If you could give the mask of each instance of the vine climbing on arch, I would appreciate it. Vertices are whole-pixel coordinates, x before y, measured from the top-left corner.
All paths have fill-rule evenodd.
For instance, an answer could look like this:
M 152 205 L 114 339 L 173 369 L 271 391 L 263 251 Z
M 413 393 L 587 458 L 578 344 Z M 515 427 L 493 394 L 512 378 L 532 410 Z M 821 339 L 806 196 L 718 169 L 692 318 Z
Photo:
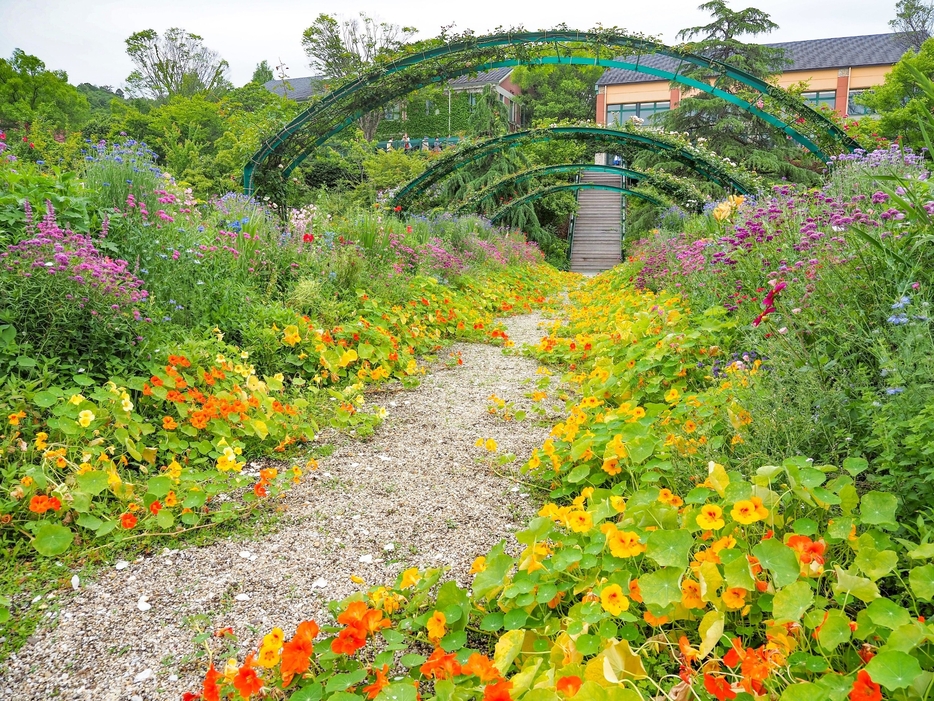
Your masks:
M 445 37 L 410 45 L 392 61 L 379 62 L 359 75 L 348 78 L 273 135 L 265 139 L 244 167 L 244 191 L 251 195 L 259 184 L 274 191 L 309 154 L 364 114 L 427 85 L 501 66 L 560 64 L 581 64 L 623 68 L 646 74 L 720 97 L 774 126 L 822 160 L 860 146 L 829 119 L 784 90 L 733 66 L 616 29 L 598 29 L 585 32 L 561 28 L 551 31 L 527 32 L 521 29 L 484 36 L 468 34 L 449 38 Z M 671 71 L 644 64 L 645 57 L 658 54 L 676 58 L 679 64 Z M 693 79 L 687 73 L 699 66 L 710 72 L 710 81 Z M 724 80 L 736 81 L 743 89 L 742 93 L 720 88 Z M 622 51 L 628 55 L 623 59 L 611 57 Z
M 624 196 L 629 196 L 646 201 L 657 206 L 663 206 L 665 203 L 655 197 L 644 192 L 623 187 L 599 183 L 569 183 L 569 184 L 545 186 L 535 190 L 521 197 L 511 201 L 493 214 L 490 218 L 493 223 L 497 222 L 510 212 L 525 204 L 553 193 L 565 191 L 598 190 L 616 192 Z
M 687 167 L 701 177 L 717 184 L 726 190 L 746 194 L 758 190 L 758 179 L 706 149 L 692 145 L 679 137 L 637 127 L 628 127 L 624 129 L 612 129 L 588 125 L 550 127 L 511 133 L 503 136 L 463 145 L 434 162 L 432 166 L 400 189 L 393 198 L 392 205 L 407 209 L 413 208 L 418 199 L 449 175 L 484 157 L 512 148 L 543 141 L 558 140 L 585 141 L 612 150 L 623 145 L 665 153 L 670 159 Z M 655 179 L 661 181 L 662 175 Z
M 467 213 L 475 211 L 504 191 L 522 183 L 555 175 L 579 174 L 585 171 L 594 171 L 607 173 L 636 181 L 639 186 L 647 185 L 679 204 L 683 208 L 690 211 L 700 209 L 705 199 L 702 193 L 688 180 L 667 173 L 650 171 L 642 172 L 619 166 L 584 163 L 568 163 L 536 167 L 510 174 L 487 187 L 474 193 L 463 201 L 457 208 L 458 213 Z

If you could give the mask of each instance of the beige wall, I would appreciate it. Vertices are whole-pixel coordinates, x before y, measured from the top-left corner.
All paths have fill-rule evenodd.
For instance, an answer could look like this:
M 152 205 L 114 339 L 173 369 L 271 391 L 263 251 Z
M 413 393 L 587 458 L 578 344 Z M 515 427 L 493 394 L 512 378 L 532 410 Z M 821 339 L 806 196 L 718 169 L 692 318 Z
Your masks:
M 850 84 L 850 89 L 861 89 L 873 87 L 882 84 L 885 76 L 892 70 L 892 66 L 870 66 L 868 67 L 857 67 L 851 69 Z
M 669 101 L 670 97 L 670 90 L 668 81 L 652 81 L 654 82 L 637 83 L 606 86 L 606 105 L 639 102 Z
M 826 69 L 806 71 L 791 71 L 781 74 L 778 78 L 777 82 L 780 87 L 787 88 L 803 81 L 808 83 L 807 91 L 830 90 L 836 90 L 839 70 L 835 68 L 832 69 Z

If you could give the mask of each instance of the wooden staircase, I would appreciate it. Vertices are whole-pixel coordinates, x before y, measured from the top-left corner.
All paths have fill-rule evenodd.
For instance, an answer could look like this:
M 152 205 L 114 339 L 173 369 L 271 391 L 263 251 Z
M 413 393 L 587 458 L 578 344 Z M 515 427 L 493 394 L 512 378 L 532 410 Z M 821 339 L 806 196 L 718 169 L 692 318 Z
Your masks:
M 621 204 L 621 194 L 604 190 L 578 190 L 577 197 L 579 206 L 574 225 L 573 237 L 570 258 L 570 270 L 587 274 L 594 274 L 612 268 L 621 262 L 621 229 L 622 225 Z M 582 171 L 581 182 L 621 186 L 621 177 L 613 174 L 593 171 Z

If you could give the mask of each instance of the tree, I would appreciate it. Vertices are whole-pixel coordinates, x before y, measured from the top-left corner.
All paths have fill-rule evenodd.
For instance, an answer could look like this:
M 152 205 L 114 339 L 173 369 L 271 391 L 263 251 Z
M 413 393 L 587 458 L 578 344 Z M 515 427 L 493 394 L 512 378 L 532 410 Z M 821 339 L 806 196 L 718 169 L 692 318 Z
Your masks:
M 594 86 L 604 72 L 603 68 L 595 66 L 558 65 L 541 67 L 517 67 L 510 78 L 524 91 L 518 100 L 523 107 L 528 119 L 533 123 L 546 124 L 567 120 L 574 121 L 591 120 L 596 110 L 596 93 Z
M 924 41 L 931 37 L 934 26 L 934 4 L 929 4 L 919 0 L 899 0 L 896 4 L 896 15 L 894 19 L 890 20 L 889 24 L 893 31 L 897 33 L 898 39 L 905 47 L 919 51 Z
M 189 96 L 203 92 L 218 94 L 232 87 L 226 76 L 229 66 L 216 52 L 204 46 L 202 37 L 179 28 L 169 28 L 161 39 L 157 32 L 151 29 L 135 33 L 125 40 L 127 53 L 136 67 L 127 79 L 128 89 L 132 95 L 152 98 L 161 101 L 177 95 Z
M 265 59 L 258 63 L 252 77 L 251 82 L 262 85 L 269 81 L 273 80 L 274 77 L 273 72 L 267 61 Z
M 90 117 L 89 101 L 75 87 L 69 84 L 67 74 L 62 71 L 49 71 L 43 61 L 16 48 L 9 60 L 0 59 L 0 127 L 21 126 L 41 118 L 54 128 L 61 129 L 78 128 Z
M 934 39 L 929 39 L 923 43 L 918 52 L 908 51 L 893 67 L 885 77 L 883 84 L 861 95 L 858 100 L 879 114 L 877 128 L 879 134 L 891 139 L 902 137 L 904 144 L 916 147 L 923 147 L 923 137 L 918 122 L 919 113 L 925 112 L 930 114 L 934 108 L 934 104 L 918 85 L 909 67 L 913 67 L 928 77 L 934 77 Z
M 378 21 L 361 12 L 359 17 L 341 22 L 329 15 L 322 13 L 303 34 L 302 44 L 309 61 L 310 67 L 320 72 L 325 78 L 340 79 L 356 74 L 377 61 L 397 51 L 416 33 L 416 29 Z M 376 109 L 360 118 L 360 126 L 367 140 L 374 140 L 382 115 L 382 109 Z
M 715 152 L 763 175 L 815 184 L 824 165 L 787 140 L 784 134 L 719 97 L 702 92 L 684 94 L 678 107 L 664 114 L 662 123 L 667 129 L 690 134 L 692 138 L 703 142 Z M 677 33 L 678 38 L 686 41 L 686 50 L 736 67 L 764 79 L 782 70 L 786 63 L 782 49 L 740 41 L 740 37 L 765 35 L 778 27 L 767 14 L 753 7 L 733 12 L 724 0 L 712 0 L 699 6 L 712 15 L 712 21 L 705 25 L 686 28 Z M 742 83 L 721 77 L 717 82 L 718 89 L 739 93 L 749 90 Z M 710 69 L 695 67 L 686 72 L 688 76 L 700 81 L 710 81 Z M 641 166 L 654 158 L 648 154 L 639 154 L 635 162 Z

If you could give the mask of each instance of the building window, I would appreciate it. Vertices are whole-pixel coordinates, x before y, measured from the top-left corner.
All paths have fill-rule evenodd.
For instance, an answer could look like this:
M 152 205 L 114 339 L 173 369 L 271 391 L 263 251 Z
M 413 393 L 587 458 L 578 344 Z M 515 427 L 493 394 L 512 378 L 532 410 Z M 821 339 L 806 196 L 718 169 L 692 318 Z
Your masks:
M 866 115 L 875 114 L 875 111 L 865 105 L 859 104 L 854 99 L 864 94 L 867 90 L 850 90 L 848 96 L 847 115 L 851 117 L 857 117 Z
M 607 124 L 612 125 L 621 125 L 635 117 L 650 125 L 658 121 L 657 116 L 670 110 L 670 101 L 661 101 L 657 102 L 651 102 L 616 104 L 607 105 Z
M 474 92 L 470 92 L 468 95 L 468 103 L 470 108 L 474 108 L 476 106 L 478 93 Z
M 831 110 L 835 110 L 836 95 L 836 91 L 811 91 L 802 93 L 801 97 L 806 104 L 816 109 L 820 109 L 822 107 L 826 107 Z
M 434 103 L 430 100 L 425 100 L 425 115 L 430 117 L 433 113 L 434 109 Z
M 399 121 L 402 117 L 402 111 L 399 103 L 390 103 L 384 107 L 384 119 L 388 121 Z

